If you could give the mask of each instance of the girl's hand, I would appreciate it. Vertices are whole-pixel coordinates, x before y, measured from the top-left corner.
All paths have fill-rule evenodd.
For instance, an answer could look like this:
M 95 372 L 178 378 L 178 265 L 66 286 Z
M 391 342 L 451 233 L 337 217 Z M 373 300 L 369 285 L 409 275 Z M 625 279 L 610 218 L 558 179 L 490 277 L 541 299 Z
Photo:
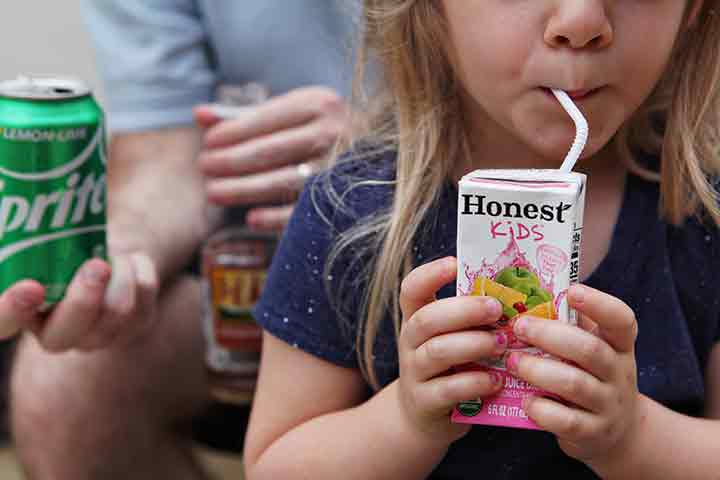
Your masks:
M 556 434 L 563 452 L 594 467 L 623 452 L 637 430 L 640 418 L 634 349 L 638 329 L 634 314 L 630 307 L 615 297 L 585 286 L 577 285 L 569 290 L 569 305 L 584 317 L 582 322 L 593 326 L 592 331 L 552 320 L 524 317 L 515 322 L 514 331 L 519 338 L 577 366 L 556 360 L 513 353 L 508 357 L 508 367 L 514 374 L 532 384 L 573 404 L 568 406 L 549 398 L 530 397 L 524 403 L 525 412 L 542 428 Z
M 478 330 L 481 326 L 493 324 L 501 317 L 501 305 L 493 298 L 466 296 L 437 300 L 435 296 L 436 291 L 454 279 L 458 270 L 455 257 L 447 257 L 421 266 L 411 272 L 402 283 L 400 298 L 403 320 L 398 344 L 400 369 L 399 388 L 400 406 L 413 429 L 433 442 L 447 446 L 469 431 L 469 425 L 450 424 L 449 415 L 458 402 L 494 395 L 501 387 L 501 377 L 478 371 L 458 373 L 451 373 L 452 367 L 481 359 L 501 356 L 506 351 L 507 339 L 505 334 Z

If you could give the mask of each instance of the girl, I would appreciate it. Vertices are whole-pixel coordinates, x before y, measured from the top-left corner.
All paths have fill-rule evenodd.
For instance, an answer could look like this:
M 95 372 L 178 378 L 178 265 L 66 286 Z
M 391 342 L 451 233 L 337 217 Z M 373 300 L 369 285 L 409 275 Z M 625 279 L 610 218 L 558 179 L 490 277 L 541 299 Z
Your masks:
M 307 185 L 281 243 L 255 316 L 266 330 L 261 372 L 244 457 L 249 478 L 550 478 L 572 474 L 576 478 L 709 478 L 720 469 L 720 381 L 718 270 L 718 209 L 713 182 L 720 166 L 717 159 L 720 71 L 720 16 L 711 0 L 366 0 L 366 49 L 373 49 L 383 71 L 381 105 L 345 160 Z M 573 138 L 574 126 L 548 89 L 566 89 L 590 122 L 591 137 L 578 168 L 589 176 L 582 259 L 584 285 L 569 290 L 569 304 L 584 316 L 583 329 L 531 317 L 515 323 L 515 335 L 571 363 L 513 355 L 508 362 L 516 375 L 564 400 L 529 398 L 523 409 L 545 432 L 450 424 L 449 415 L 456 402 L 493 395 L 500 386 L 484 372 L 453 373 L 452 366 L 504 354 L 507 339 L 478 328 L 500 318 L 500 306 L 488 297 L 454 297 L 457 179 L 474 168 L 558 168 Z

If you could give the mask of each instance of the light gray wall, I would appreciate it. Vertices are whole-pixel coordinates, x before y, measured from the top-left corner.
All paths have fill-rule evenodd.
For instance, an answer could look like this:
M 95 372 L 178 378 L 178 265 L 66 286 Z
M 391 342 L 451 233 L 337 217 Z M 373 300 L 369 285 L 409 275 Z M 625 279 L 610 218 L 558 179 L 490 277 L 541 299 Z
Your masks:
M 103 99 L 102 88 L 95 69 L 94 52 L 89 43 L 89 39 L 80 14 L 80 0 L 0 0 L 2 4 L 2 12 L 0 16 L 0 79 L 14 78 L 19 73 L 41 73 L 70 75 L 83 79 L 93 87 L 100 103 Z

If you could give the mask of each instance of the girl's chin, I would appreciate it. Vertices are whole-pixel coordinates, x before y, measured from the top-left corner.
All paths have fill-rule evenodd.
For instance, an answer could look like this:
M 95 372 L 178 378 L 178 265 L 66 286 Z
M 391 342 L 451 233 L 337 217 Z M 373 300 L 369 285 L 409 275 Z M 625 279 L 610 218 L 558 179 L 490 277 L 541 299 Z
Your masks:
M 565 159 L 571 149 L 574 138 L 569 142 L 555 142 L 551 144 L 546 143 L 539 145 L 535 145 L 533 149 L 538 156 L 538 163 L 540 163 L 537 168 L 559 168 Z M 587 143 L 577 163 L 579 164 L 588 158 L 593 157 L 601 148 L 594 144 Z

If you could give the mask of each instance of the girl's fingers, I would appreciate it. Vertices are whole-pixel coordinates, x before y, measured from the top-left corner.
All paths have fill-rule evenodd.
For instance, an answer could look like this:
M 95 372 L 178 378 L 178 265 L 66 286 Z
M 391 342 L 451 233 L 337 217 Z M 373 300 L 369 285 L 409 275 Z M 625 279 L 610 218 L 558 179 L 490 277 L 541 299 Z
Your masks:
M 638 331 L 637 322 L 633 310 L 618 298 L 595 289 L 582 285 L 574 285 L 569 289 L 568 298 L 569 306 L 580 313 L 589 317 L 594 322 L 598 324 L 601 337 L 607 341 L 615 350 L 625 353 L 633 351 Z
M 422 405 L 422 410 L 427 411 L 447 413 L 458 403 L 465 401 L 488 397 L 497 393 L 503 384 L 501 375 L 491 372 L 467 371 L 437 378 L 418 385 L 415 395 L 415 399 L 418 405 Z
M 436 292 L 445 285 L 454 280 L 456 276 L 457 262 L 455 257 L 446 257 L 422 265 L 416 268 L 409 273 L 402 282 L 400 294 L 400 304 L 404 320 L 407 322 L 416 311 L 436 300 Z M 417 342 L 418 345 L 423 342 Z
M 44 302 L 45 290 L 43 286 L 36 281 L 28 280 L 24 280 L 12 286 L 0 296 L 0 339 L 5 339 L 15 334 L 23 328 L 37 329 L 41 322 L 41 319 L 37 312 Z
M 81 340 L 95 325 L 100 317 L 105 293 L 110 280 L 111 272 L 110 266 L 104 261 L 97 259 L 91 259 L 83 265 L 73 279 L 67 290 L 64 298 L 55 308 L 47 320 L 46 324 L 40 333 L 39 339 L 44 348 L 53 352 L 63 351 L 75 347 Z
M 433 337 L 453 332 L 475 329 L 495 323 L 501 317 L 502 309 L 498 301 L 492 297 L 461 296 L 437 300 L 423 307 L 414 313 L 404 325 L 403 345 L 408 348 L 415 349 Z
M 578 314 L 579 319 L 578 323 L 578 327 L 596 336 L 600 336 L 599 328 L 598 324 L 590 319 L 587 315 Z
M 484 358 L 498 357 L 506 351 L 508 340 L 504 333 L 499 332 L 467 331 L 442 335 L 431 338 L 414 351 L 415 368 L 413 370 L 416 376 L 416 380 L 421 382 L 442 374 L 455 366 L 475 361 Z
M 508 357 L 507 364 L 511 372 L 536 387 L 549 393 L 554 394 L 570 402 L 580 406 L 590 411 L 599 412 L 608 404 L 610 396 L 610 390 L 608 386 L 590 374 L 578 368 L 556 360 L 518 353 L 513 353 Z
M 528 416 L 543 430 L 548 431 L 563 439 L 575 441 L 599 435 L 602 429 L 601 418 L 589 412 L 563 405 L 551 399 L 540 397 L 527 397 L 523 402 L 523 408 Z
M 536 346 L 553 355 L 576 363 L 586 370 L 602 380 L 609 380 L 613 374 L 617 355 L 613 348 L 602 339 L 584 330 L 568 324 L 557 321 L 524 316 L 519 318 L 514 325 L 514 333 L 523 342 Z

